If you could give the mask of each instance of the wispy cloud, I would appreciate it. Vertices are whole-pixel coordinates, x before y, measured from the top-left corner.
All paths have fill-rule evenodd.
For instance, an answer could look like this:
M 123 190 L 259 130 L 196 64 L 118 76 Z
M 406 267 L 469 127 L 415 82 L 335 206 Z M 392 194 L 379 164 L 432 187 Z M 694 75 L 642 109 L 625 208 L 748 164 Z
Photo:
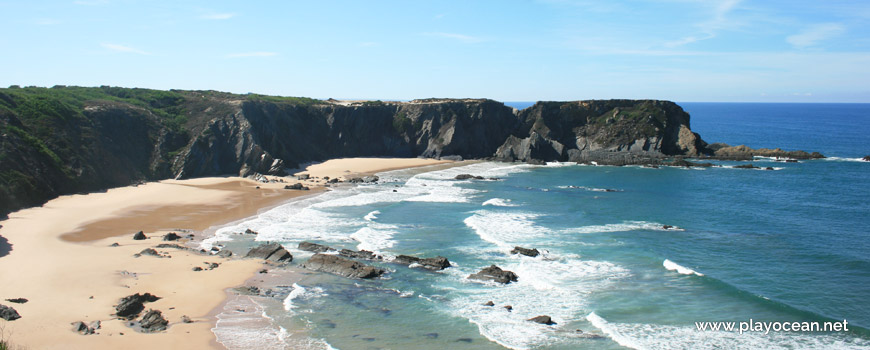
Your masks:
M 142 55 L 151 55 L 150 53 L 132 47 L 121 45 L 106 43 L 101 44 L 102 47 L 112 51 L 126 53 L 130 53 Z
M 211 20 L 225 20 L 230 19 L 236 16 L 236 14 L 234 13 L 208 13 L 204 14 L 199 17 L 200 19 Z
M 478 43 L 484 41 L 483 39 L 478 37 L 455 33 L 437 32 L 428 32 L 422 34 L 424 35 L 434 37 L 444 38 L 459 41 L 466 43 Z
M 711 39 L 716 37 L 718 31 L 732 29 L 736 24 L 729 18 L 729 14 L 740 4 L 742 0 L 720 0 L 722 1 L 705 3 L 711 5 L 710 11 L 712 15 L 708 20 L 696 24 L 700 31 L 700 35 L 693 35 L 684 37 L 680 39 L 664 43 L 664 46 L 671 48 L 685 45 L 700 41 Z
M 786 37 L 786 41 L 797 48 L 805 48 L 813 46 L 823 41 L 843 34 L 846 30 L 845 26 L 839 23 L 825 23 L 814 25 L 797 34 Z
M 253 52 L 235 53 L 226 55 L 227 58 L 233 58 L 254 57 L 269 57 L 276 56 L 279 54 L 275 52 L 257 51 L 259 52 Z

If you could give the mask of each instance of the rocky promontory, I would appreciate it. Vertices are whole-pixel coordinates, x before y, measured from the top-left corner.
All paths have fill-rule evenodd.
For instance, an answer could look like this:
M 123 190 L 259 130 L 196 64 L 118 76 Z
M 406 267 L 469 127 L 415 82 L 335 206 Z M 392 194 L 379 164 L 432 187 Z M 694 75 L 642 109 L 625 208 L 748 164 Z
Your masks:
M 92 88 L 57 86 L 0 89 L 0 216 L 21 208 L 38 205 L 59 195 L 96 191 L 153 180 L 228 175 L 282 175 L 303 163 L 348 157 L 418 157 L 456 159 L 483 159 L 537 163 L 552 161 L 589 162 L 612 165 L 657 164 L 663 159 L 676 156 L 740 159 L 762 156 L 804 159 L 823 157 L 817 153 L 761 149 L 756 151 L 744 146 L 709 145 L 690 129 L 689 114 L 674 102 L 653 100 L 598 100 L 538 103 L 520 111 L 490 99 L 426 99 L 403 102 L 318 100 L 312 99 L 201 91 L 130 89 L 104 86 Z

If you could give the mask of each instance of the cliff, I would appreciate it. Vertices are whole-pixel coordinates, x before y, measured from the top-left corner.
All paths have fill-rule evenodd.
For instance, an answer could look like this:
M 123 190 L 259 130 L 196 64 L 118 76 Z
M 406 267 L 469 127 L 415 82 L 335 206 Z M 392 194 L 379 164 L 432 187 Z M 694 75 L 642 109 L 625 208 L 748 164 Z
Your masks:
M 567 161 L 625 164 L 650 163 L 671 156 L 746 158 L 754 150 L 717 144 L 712 148 L 690 129 L 689 115 L 673 102 L 645 100 L 612 100 L 539 103 L 520 111 L 488 99 L 429 99 L 406 102 L 353 102 L 302 98 L 231 94 L 212 91 L 165 91 L 108 87 L 90 88 L 58 86 L 51 88 L 0 88 L 0 214 L 40 204 L 59 195 L 100 190 L 147 180 L 225 175 L 247 176 L 256 173 L 281 175 L 303 163 L 342 157 L 378 156 L 399 157 L 444 157 L 532 162 Z

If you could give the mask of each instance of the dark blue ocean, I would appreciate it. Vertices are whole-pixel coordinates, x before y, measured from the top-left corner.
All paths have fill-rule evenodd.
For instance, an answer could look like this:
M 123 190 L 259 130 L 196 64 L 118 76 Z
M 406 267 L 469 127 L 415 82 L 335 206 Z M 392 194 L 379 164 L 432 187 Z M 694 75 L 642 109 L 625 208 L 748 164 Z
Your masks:
M 304 240 L 345 248 L 372 250 L 387 255 L 447 256 L 455 266 L 438 272 L 378 262 L 391 272 L 384 278 L 363 281 L 318 274 L 306 275 L 283 302 L 257 301 L 273 327 L 236 332 L 225 323 L 223 337 L 254 341 L 270 334 L 283 341 L 259 346 L 281 348 L 394 349 L 733 349 L 846 349 L 870 347 L 870 174 L 870 163 L 859 160 L 870 152 L 870 104 L 797 104 L 681 103 L 691 115 L 691 128 L 707 141 L 822 152 L 828 159 L 788 163 L 758 158 L 751 163 L 776 170 L 731 169 L 742 162 L 716 162 L 724 167 L 698 169 L 584 166 L 568 164 L 531 165 L 483 162 L 459 167 L 404 170 L 381 174 L 382 184 L 341 188 L 329 193 L 284 205 L 244 222 L 220 229 L 212 243 L 236 238 L 232 233 L 251 228 L 260 232 L 258 240 L 282 241 L 300 264 L 311 255 L 294 248 Z M 697 330 L 694 322 L 713 321 L 848 322 L 849 332 L 738 332 Z M 519 274 L 518 282 L 505 285 L 471 282 L 465 277 L 492 263 Z M 542 256 L 532 258 L 508 253 L 516 245 L 541 250 Z M 461 173 L 497 177 L 499 181 L 455 181 L 452 177 Z M 550 315 L 557 324 L 548 327 L 525 321 L 537 315 Z

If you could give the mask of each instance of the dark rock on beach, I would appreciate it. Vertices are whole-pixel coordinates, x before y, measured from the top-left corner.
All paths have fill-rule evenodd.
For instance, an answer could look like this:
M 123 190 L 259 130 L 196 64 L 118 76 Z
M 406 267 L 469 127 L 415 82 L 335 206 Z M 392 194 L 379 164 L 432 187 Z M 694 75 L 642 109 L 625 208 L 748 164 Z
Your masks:
M 308 260 L 304 265 L 304 267 L 312 270 L 330 273 L 350 278 L 362 278 L 362 279 L 379 277 L 385 273 L 384 270 L 363 264 L 340 256 L 317 253 Z
M 17 319 L 22 318 L 21 317 L 15 309 L 11 307 L 3 305 L 0 305 L 0 318 L 1 318 L 7 321 L 13 321 Z
M 95 322 L 97 326 L 95 329 L 95 327 L 91 327 L 83 322 L 81 321 L 71 323 L 73 331 L 77 332 L 83 335 L 87 335 L 94 334 L 97 328 L 98 330 L 99 327 L 99 321 Z
M 139 257 L 145 255 L 161 258 L 169 257 L 168 256 L 160 254 L 159 252 L 152 248 L 147 248 L 143 250 L 139 253 L 133 255 L 136 257 Z
M 512 254 L 519 254 L 531 257 L 536 257 L 539 255 L 539 251 L 536 249 L 530 249 L 517 246 L 516 245 L 514 249 L 509 252 Z
M 503 270 L 496 265 L 492 265 L 483 269 L 479 272 L 468 276 L 469 279 L 472 279 L 484 281 L 492 281 L 505 284 L 512 282 L 516 282 L 518 278 L 516 274 L 511 271 Z
M 297 184 L 290 185 L 286 185 L 285 184 L 284 189 L 293 190 L 309 190 L 309 187 L 304 186 L 300 183 L 295 183 Z
M 147 239 L 147 237 L 142 230 L 133 235 L 133 240 L 143 240 Z
M 299 243 L 298 248 L 300 250 L 313 252 L 317 253 L 330 251 L 335 250 L 327 246 L 310 242 L 304 241 Z
M 552 321 L 551 317 L 546 315 L 540 315 L 542 316 L 537 316 L 527 320 L 536 323 L 548 325 L 553 325 L 557 323 L 553 321 Z
M 161 331 L 166 330 L 169 321 L 164 318 L 161 311 L 157 310 L 150 310 L 141 318 L 139 325 L 141 328 L 142 332 L 149 333 L 157 332 Z
M 251 249 L 246 255 L 245 258 L 257 258 L 278 263 L 289 262 L 293 259 L 292 255 L 284 249 L 282 245 L 278 243 L 267 243 Z
M 394 263 L 406 265 L 417 264 L 421 265 L 426 268 L 434 270 L 442 270 L 446 268 L 451 266 L 451 265 L 447 258 L 439 256 L 431 258 L 421 258 L 405 255 L 400 255 L 395 258 Z
M 177 234 L 174 232 L 170 232 L 163 236 L 163 241 L 175 241 L 181 239 L 181 237 Z
M 6 299 L 6 301 L 13 303 L 23 304 L 28 302 L 28 299 L 24 298 L 14 298 L 10 299 Z
M 115 315 L 122 318 L 132 319 L 138 316 L 138 315 L 144 308 L 144 303 L 157 301 L 161 298 L 149 293 L 141 294 L 137 293 L 120 299 L 119 303 L 115 306 L 116 313 Z

